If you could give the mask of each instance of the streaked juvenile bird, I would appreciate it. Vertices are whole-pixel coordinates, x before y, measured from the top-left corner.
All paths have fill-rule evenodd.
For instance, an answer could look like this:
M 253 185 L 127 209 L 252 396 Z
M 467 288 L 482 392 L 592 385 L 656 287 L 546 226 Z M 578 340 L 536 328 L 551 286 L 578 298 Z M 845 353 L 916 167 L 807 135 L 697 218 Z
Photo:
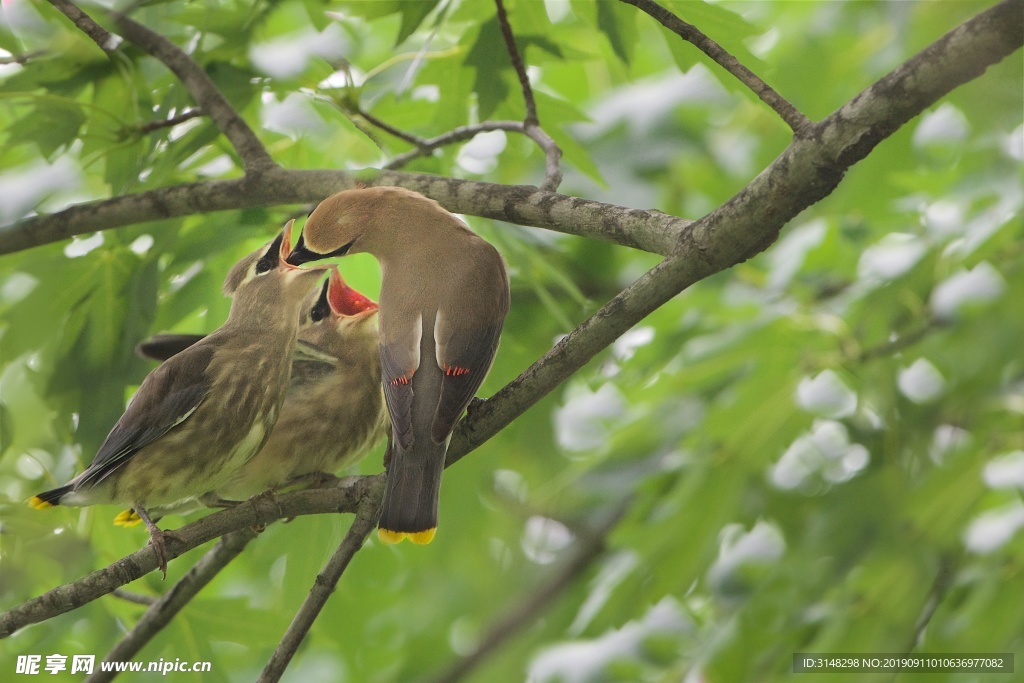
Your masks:
M 312 292 L 302 310 L 296 349 L 292 357 L 291 379 L 281 413 L 269 439 L 259 453 L 213 493 L 222 499 L 241 500 L 315 473 L 335 473 L 361 459 L 386 435 L 388 426 L 381 385 L 376 303 L 348 285 L 333 266 L 331 274 L 320 290 Z M 203 335 L 158 335 L 137 346 L 140 354 L 163 361 L 201 339 Z M 122 513 L 121 523 L 136 521 L 129 513 Z
M 346 190 L 327 198 L 312 212 L 288 261 L 294 265 L 325 258 L 367 251 L 379 260 L 382 270 L 380 305 L 380 351 L 383 389 L 392 427 L 384 498 L 378 534 L 381 540 L 391 544 L 407 538 L 416 543 L 429 543 L 436 533 L 440 482 L 451 432 L 491 367 L 509 304 L 509 286 L 504 261 L 495 249 L 434 201 L 412 191 L 392 186 Z
M 28 503 L 41 510 L 56 505 L 130 504 L 149 528 L 152 544 L 166 576 L 165 533 L 152 522 L 146 508 L 173 504 L 201 495 L 224 484 L 266 443 L 284 401 L 299 322 L 300 305 L 327 268 L 297 269 L 284 262 L 291 245 L 291 221 L 274 241 L 234 265 L 224 288 L 236 290 L 227 321 L 219 329 L 149 373 L 85 471 L 65 485 L 36 495 Z

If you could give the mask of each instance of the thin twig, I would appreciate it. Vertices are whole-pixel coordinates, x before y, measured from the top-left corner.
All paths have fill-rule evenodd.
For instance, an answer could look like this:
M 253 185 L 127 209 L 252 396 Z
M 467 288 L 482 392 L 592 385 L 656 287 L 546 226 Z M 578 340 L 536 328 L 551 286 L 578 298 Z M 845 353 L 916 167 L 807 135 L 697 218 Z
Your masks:
M 523 123 L 527 125 L 539 125 L 534 97 L 527 73 L 517 47 L 504 5 L 503 0 L 495 0 L 497 11 L 497 18 L 511 62 L 517 74 L 524 99 L 526 112 Z
M 46 54 L 46 50 L 36 50 L 19 54 L 13 54 L 9 56 L 0 57 L 0 64 L 4 65 L 13 64 L 18 64 L 23 65 L 33 58 Z
M 513 600 L 514 606 L 502 617 L 494 621 L 474 650 L 431 679 L 429 683 L 455 683 L 465 677 L 518 634 L 536 623 L 539 616 L 552 607 L 561 594 L 589 568 L 604 553 L 606 537 L 622 518 L 627 509 L 627 504 L 622 504 L 599 525 L 580 538 L 568 559 L 543 583 L 525 595 Z
M 137 129 L 142 134 L 146 134 L 162 128 L 172 127 L 190 120 L 204 115 L 203 109 L 196 107 L 185 111 L 175 116 L 165 119 L 152 121 L 145 124 L 140 124 Z
M 953 559 L 947 556 L 939 558 L 939 564 L 933 584 L 930 590 L 914 627 L 914 632 L 903 650 L 904 653 L 911 653 L 918 647 L 927 627 L 950 587 L 954 576 L 956 563 Z
M 419 148 L 426 146 L 428 144 L 426 139 L 398 129 L 379 118 L 357 107 L 351 112 L 361 117 L 374 126 L 386 132 L 391 135 L 407 142 Z
M 554 192 L 561 183 L 562 177 L 560 166 L 560 161 L 562 154 L 561 149 L 552 137 L 537 124 L 525 124 L 524 132 L 529 137 L 542 149 L 545 155 L 545 179 L 539 187 L 544 190 Z
M 896 338 L 881 344 L 861 350 L 856 356 L 856 361 L 863 362 L 893 355 L 917 343 L 941 327 L 937 320 L 930 320 L 918 329 L 906 333 Z
M 113 17 L 123 37 L 141 48 L 161 62 L 176 75 L 192 96 L 196 103 L 210 117 L 236 150 L 247 171 L 262 170 L 277 166 L 258 137 L 225 97 L 198 63 L 171 41 L 122 14 L 112 13 Z
M 67 17 L 98 46 L 105 52 L 110 53 L 114 52 L 121 42 L 121 38 L 111 33 L 97 23 L 87 14 L 69 0 L 48 0 L 52 5 Z
M 536 103 L 528 75 L 514 38 L 503 0 L 495 0 L 498 21 L 510 59 L 518 78 L 525 103 L 525 112 L 523 132 L 541 148 L 545 156 L 545 178 L 540 187 L 545 190 L 555 191 L 561 183 L 560 161 L 562 153 L 555 140 L 541 128 L 536 108 Z
M 652 0 L 620 0 L 634 6 L 654 18 L 665 27 L 696 47 L 736 78 L 776 112 L 791 129 L 798 135 L 812 124 L 810 120 L 777 92 L 717 43 L 694 26 L 683 21 L 673 13 Z
M 195 595 L 203 588 L 258 535 L 248 527 L 225 535 L 168 591 L 158 599 L 149 601 L 149 608 L 130 631 L 124 636 L 104 658 L 104 662 L 129 661 L 168 624 Z M 105 683 L 112 680 L 118 673 L 112 668 L 107 672 L 101 667 L 85 679 L 85 683 Z M 122 592 L 119 588 L 114 594 Z
M 261 683 L 273 683 L 279 680 L 317 617 L 326 603 L 351 560 L 361 547 L 376 525 L 380 509 L 382 489 L 370 490 L 361 501 L 351 526 L 337 549 L 316 579 L 306 599 L 299 609 L 257 681 Z
M 111 592 L 112 595 L 128 602 L 141 605 L 148 606 L 152 605 L 158 598 L 137 593 L 120 588 L 118 588 Z
M 471 139 L 479 133 L 500 130 L 524 133 L 524 125 L 517 121 L 488 121 L 478 124 L 462 126 L 432 138 L 415 138 L 416 149 L 396 156 L 387 164 L 383 168 L 387 170 L 394 170 L 400 168 L 415 159 L 431 154 L 434 150 L 447 145 Z

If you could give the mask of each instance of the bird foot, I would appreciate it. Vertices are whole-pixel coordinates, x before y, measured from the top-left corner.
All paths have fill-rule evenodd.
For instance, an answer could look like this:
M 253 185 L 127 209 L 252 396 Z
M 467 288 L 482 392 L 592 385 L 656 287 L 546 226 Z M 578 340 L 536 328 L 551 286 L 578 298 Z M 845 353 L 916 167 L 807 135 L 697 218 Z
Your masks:
M 134 505 L 135 514 L 145 523 L 150 534 L 150 544 L 153 548 L 161 570 L 163 579 L 166 580 L 168 556 L 166 544 L 167 539 L 180 540 L 176 535 L 171 532 L 162 530 L 154 523 L 149 514 L 141 505 Z
M 467 407 L 467 415 L 471 416 L 483 406 L 487 401 L 485 399 L 478 397 L 474 397 L 469 403 Z

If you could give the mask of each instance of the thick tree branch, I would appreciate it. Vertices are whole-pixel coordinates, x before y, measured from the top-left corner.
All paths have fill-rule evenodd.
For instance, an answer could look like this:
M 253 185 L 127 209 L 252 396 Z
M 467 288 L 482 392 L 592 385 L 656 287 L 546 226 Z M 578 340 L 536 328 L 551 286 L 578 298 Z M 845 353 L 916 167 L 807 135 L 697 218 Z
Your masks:
M 464 678 L 515 636 L 536 623 L 540 615 L 552 607 L 561 594 L 604 554 L 607 536 L 622 518 L 628 507 L 624 504 L 617 507 L 605 520 L 578 539 L 576 546 L 569 551 L 569 556 L 547 580 L 526 595 L 515 600 L 514 605 L 507 613 L 492 624 L 473 651 L 431 679 L 429 683 L 454 683 Z
M 11 253 L 92 232 L 199 213 L 290 204 L 316 203 L 332 193 L 352 187 L 359 181 L 376 185 L 395 185 L 413 189 L 436 200 L 449 211 L 564 232 L 667 255 L 688 221 L 656 211 L 635 209 L 544 191 L 530 186 L 512 186 L 396 171 L 354 174 L 333 170 L 289 170 L 274 168 L 260 173 L 250 172 L 244 178 L 191 183 L 75 205 L 53 214 L 28 218 L 0 229 L 0 254 Z
M 252 541 L 258 535 L 248 527 L 225 534 L 174 586 L 158 599 L 150 601 L 149 608 L 129 632 L 104 658 L 106 662 L 129 661 L 180 612 L 182 608 Z M 104 671 L 100 668 L 85 679 L 85 683 L 105 683 L 114 679 L 117 674 L 116 670 Z
M 665 27 L 696 47 L 735 77 L 778 114 L 796 134 L 800 134 L 803 128 L 810 125 L 810 121 L 789 102 L 718 44 L 694 26 L 683 21 L 670 11 L 652 0 L 620 0 L 634 6 L 651 16 Z
M 211 514 L 176 530 L 167 540 L 168 559 L 172 559 L 211 540 L 248 527 L 265 525 L 280 519 L 310 514 L 355 512 L 361 500 L 371 495 L 382 495 L 383 475 L 369 477 L 354 477 L 343 480 L 339 488 L 303 490 L 275 497 L 259 496 L 235 507 Z M 42 621 L 75 609 L 143 576 L 157 568 L 159 563 L 150 545 L 75 581 L 53 589 L 39 597 L 33 598 L 0 614 L 0 639 L 25 626 Z
M 272 168 L 277 166 L 251 128 L 228 101 L 202 68 L 194 60 L 171 41 L 122 14 L 112 13 L 114 20 L 124 38 L 141 48 L 161 62 L 176 75 L 192 96 L 198 106 L 210 117 L 236 150 L 247 171 Z
M 309 593 L 258 679 L 258 683 L 273 683 L 280 679 L 315 620 L 319 615 L 351 560 L 377 524 L 383 493 L 382 486 L 371 490 L 360 503 L 352 524 L 338 548 L 317 577 Z

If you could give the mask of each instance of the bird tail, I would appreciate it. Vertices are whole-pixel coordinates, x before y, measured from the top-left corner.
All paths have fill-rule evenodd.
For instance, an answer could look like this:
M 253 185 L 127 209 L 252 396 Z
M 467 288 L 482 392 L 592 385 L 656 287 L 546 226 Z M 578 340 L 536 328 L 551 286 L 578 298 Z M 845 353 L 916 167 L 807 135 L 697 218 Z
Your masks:
M 407 538 L 414 543 L 427 545 L 435 536 L 437 525 L 440 486 L 447 447 L 446 441 L 438 444 L 425 438 L 426 446 L 415 444 L 409 449 L 403 449 L 396 444 L 392 445 L 387 469 L 386 484 L 378 533 L 379 540 L 387 544 L 393 544 Z
M 28 504 L 35 509 L 47 509 L 60 504 L 60 499 L 73 489 L 70 485 L 65 485 L 36 495 L 28 500 Z

